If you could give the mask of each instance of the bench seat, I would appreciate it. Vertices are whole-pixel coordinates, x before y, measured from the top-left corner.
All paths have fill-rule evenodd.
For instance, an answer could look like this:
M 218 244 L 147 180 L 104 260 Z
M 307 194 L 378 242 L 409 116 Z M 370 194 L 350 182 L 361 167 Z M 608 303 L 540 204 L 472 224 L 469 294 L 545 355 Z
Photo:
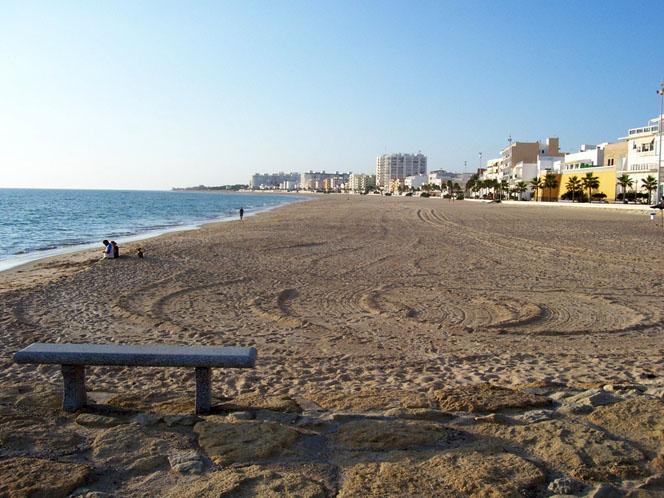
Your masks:
M 63 409 L 67 411 L 75 411 L 86 405 L 85 382 L 85 366 L 91 365 L 120 366 L 172 367 L 194 367 L 196 374 L 196 413 L 208 413 L 211 408 L 211 368 L 254 368 L 256 360 L 256 349 L 252 347 L 185 346 L 151 345 L 147 346 L 46 343 L 35 343 L 14 354 L 14 361 L 18 363 L 43 364 L 61 364 L 64 381 Z

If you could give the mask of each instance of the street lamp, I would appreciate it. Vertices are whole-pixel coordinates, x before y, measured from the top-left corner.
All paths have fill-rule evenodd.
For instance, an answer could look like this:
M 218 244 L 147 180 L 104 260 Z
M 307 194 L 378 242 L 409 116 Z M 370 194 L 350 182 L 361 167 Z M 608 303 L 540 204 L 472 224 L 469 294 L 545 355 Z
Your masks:
M 658 157 L 657 180 L 657 199 L 656 204 L 662 203 L 661 171 L 662 151 L 662 116 L 664 113 L 664 83 L 660 83 L 660 87 L 657 91 L 657 94 L 660 95 L 660 112 L 658 118 L 658 132 L 659 136 Z
M 480 152 L 478 153 L 479 159 L 479 163 L 478 174 L 480 174 L 480 171 L 482 167 L 482 152 Z M 484 175 L 484 178 L 486 178 L 486 175 Z M 483 192 L 481 195 L 485 195 Z

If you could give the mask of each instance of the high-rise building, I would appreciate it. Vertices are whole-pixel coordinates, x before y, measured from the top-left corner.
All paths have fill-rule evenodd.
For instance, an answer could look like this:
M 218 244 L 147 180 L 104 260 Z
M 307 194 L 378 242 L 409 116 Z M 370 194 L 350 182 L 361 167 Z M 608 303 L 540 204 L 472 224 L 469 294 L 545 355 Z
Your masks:
M 348 189 L 354 191 L 365 192 L 371 187 L 375 186 L 375 175 L 357 174 L 351 174 L 349 178 L 348 185 Z
M 338 171 L 334 173 L 318 172 L 310 171 L 301 174 L 301 188 L 307 190 L 334 190 L 340 188 L 348 182 L 349 177 L 349 173 L 339 173 Z
M 261 174 L 257 173 L 252 176 L 249 183 L 249 187 L 252 189 L 278 189 L 283 182 L 292 182 L 296 185 L 300 183 L 300 173 L 293 172 L 289 173 L 279 172 L 280 173 L 268 174 Z
M 380 187 L 386 187 L 390 185 L 391 181 L 396 180 L 403 183 L 406 177 L 418 175 L 427 173 L 427 157 L 421 153 L 415 154 L 406 154 L 399 153 L 395 154 L 387 154 L 376 157 L 376 184 Z

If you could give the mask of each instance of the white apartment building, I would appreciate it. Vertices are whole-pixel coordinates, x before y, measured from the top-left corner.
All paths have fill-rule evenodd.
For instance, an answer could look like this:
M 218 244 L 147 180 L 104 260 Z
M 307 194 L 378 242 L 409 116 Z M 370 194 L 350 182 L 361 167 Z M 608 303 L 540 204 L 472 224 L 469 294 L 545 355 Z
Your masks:
M 297 190 L 299 186 L 299 182 L 293 181 L 283 181 L 279 186 L 280 190 L 292 191 Z
M 650 119 L 647 125 L 641 127 L 629 129 L 628 136 L 623 139 L 628 141 L 627 163 L 624 167 L 618 174 L 627 174 L 634 180 L 637 185 L 641 185 L 641 180 L 649 176 L 658 177 L 658 165 L 660 149 L 662 145 L 659 138 L 659 124 L 664 121 L 664 114 L 662 116 Z
M 409 176 L 404 179 L 404 186 L 414 189 L 420 188 L 424 185 L 430 183 L 430 175 L 424 174 Z M 437 184 L 440 185 L 440 183 Z
M 322 190 L 326 188 L 330 189 L 331 182 L 335 185 L 344 184 L 347 182 L 350 175 L 349 173 L 339 173 L 338 171 L 334 173 L 316 172 L 310 170 L 309 172 L 302 173 L 300 183 L 301 188 L 307 190 Z
M 406 177 L 418 175 L 427 173 L 427 160 L 426 156 L 420 153 L 416 154 L 407 154 L 397 153 L 395 154 L 387 154 L 376 157 L 376 184 L 380 187 L 389 187 L 393 180 L 404 181 Z
M 560 173 L 563 158 L 558 156 L 538 156 L 537 162 L 537 166 L 536 175 L 532 176 L 542 177 L 549 173 Z
M 482 179 L 485 180 L 498 180 L 500 175 L 502 178 L 502 173 L 500 169 L 501 158 L 496 158 L 486 161 L 486 167 Z
M 564 159 L 560 165 L 560 171 L 564 173 L 565 172 L 573 171 L 591 167 L 604 165 L 604 148 L 608 143 L 604 143 L 599 145 L 593 145 L 585 144 L 581 145 L 579 152 L 565 154 Z
M 257 173 L 252 176 L 249 183 L 249 187 L 253 189 L 275 189 L 280 188 L 280 185 L 285 182 L 289 182 L 300 183 L 300 173 L 293 172 L 289 173 L 280 172 L 278 173 L 267 173 L 263 174 Z

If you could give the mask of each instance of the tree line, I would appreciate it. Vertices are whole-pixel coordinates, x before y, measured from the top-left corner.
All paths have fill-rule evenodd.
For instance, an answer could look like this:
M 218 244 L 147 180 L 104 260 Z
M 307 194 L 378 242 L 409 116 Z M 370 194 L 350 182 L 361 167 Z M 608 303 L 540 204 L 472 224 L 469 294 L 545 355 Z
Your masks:
M 535 177 L 528 182 L 520 181 L 510 188 L 508 181 L 492 179 L 480 180 L 477 174 L 472 176 L 466 184 L 466 190 L 476 193 L 484 189 L 491 191 L 493 199 L 503 199 L 506 192 L 508 196 L 513 195 L 519 200 L 523 200 L 523 194 L 531 188 L 534 194 L 535 201 L 541 201 L 544 195 L 540 196 L 540 192 L 548 194 L 547 199 L 551 201 L 553 190 L 558 188 L 558 182 L 557 175 L 549 172 L 542 177 Z M 584 176 L 580 177 L 576 175 L 569 177 L 565 185 L 567 192 L 560 197 L 564 199 L 570 199 L 574 202 L 590 202 L 594 199 L 600 200 L 606 198 L 606 194 L 599 192 L 600 184 L 599 178 L 591 172 L 587 172 Z M 635 186 L 635 181 L 626 173 L 617 178 L 616 184 L 621 186 L 623 191 L 620 196 L 616 195 L 616 200 L 620 198 L 625 202 L 631 197 L 635 202 L 639 195 L 635 190 L 630 197 L 627 189 Z M 647 198 L 649 202 L 652 198 L 652 192 L 657 189 L 657 179 L 650 175 L 641 181 L 640 189 L 647 191 Z

